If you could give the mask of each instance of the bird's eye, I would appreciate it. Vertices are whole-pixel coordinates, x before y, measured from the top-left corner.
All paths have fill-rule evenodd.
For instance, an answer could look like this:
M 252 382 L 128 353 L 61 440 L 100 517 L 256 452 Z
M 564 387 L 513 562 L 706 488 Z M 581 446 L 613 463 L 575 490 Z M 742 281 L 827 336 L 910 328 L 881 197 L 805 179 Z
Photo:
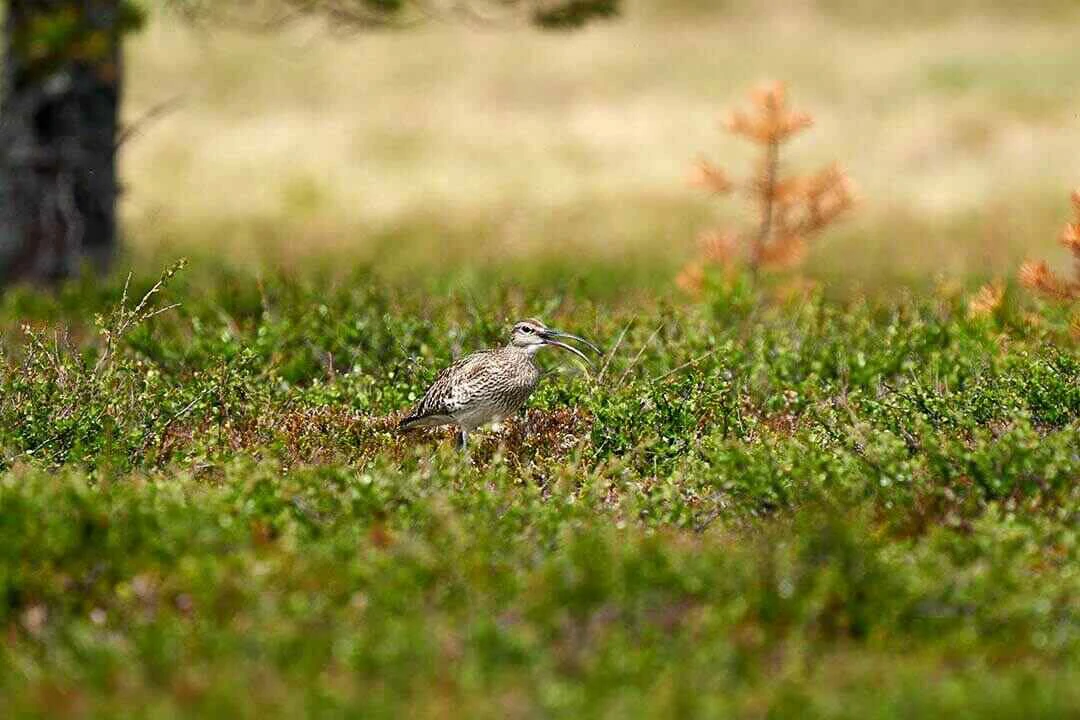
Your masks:
M 522 326 L 522 331 L 527 333 L 531 333 L 534 331 L 532 327 L 526 326 Z

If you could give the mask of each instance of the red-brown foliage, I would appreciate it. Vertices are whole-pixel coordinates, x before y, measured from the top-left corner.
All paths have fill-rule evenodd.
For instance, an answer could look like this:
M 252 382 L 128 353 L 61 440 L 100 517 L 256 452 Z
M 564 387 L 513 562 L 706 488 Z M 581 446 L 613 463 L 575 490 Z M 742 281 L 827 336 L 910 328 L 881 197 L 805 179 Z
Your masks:
M 755 277 L 761 270 L 787 268 L 800 264 L 807 254 L 808 244 L 853 207 L 854 200 L 849 181 L 842 169 L 834 165 L 809 175 L 782 177 L 780 171 L 780 151 L 782 146 L 813 124 L 812 116 L 788 109 L 784 84 L 776 83 L 752 92 L 753 108 L 751 112 L 733 111 L 726 124 L 728 131 L 761 146 L 762 156 L 758 170 L 743 186 L 759 220 L 756 226 L 741 232 L 712 229 L 704 232 L 698 237 L 699 254 L 682 269 L 677 279 L 679 286 L 691 293 L 701 290 L 707 267 L 731 268 L 741 260 Z M 723 169 L 701 159 L 695 169 L 692 183 L 717 196 L 727 196 L 740 187 Z

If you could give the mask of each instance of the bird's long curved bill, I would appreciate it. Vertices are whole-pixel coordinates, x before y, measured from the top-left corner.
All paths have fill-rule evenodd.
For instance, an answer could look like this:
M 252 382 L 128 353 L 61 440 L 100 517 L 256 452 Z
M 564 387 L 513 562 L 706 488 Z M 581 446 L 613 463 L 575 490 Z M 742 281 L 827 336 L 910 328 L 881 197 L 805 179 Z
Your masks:
M 599 355 L 604 355 L 598 347 L 581 337 L 567 333 L 553 330 L 549 330 L 542 335 L 547 344 L 565 349 L 577 355 L 587 362 L 591 364 L 590 360 L 586 355 L 576 348 L 566 343 L 560 342 L 554 338 L 565 338 L 579 342 Z
M 565 349 L 582 358 L 586 363 L 591 365 L 591 361 L 586 355 L 576 348 L 568 344 L 555 340 L 546 340 L 545 344 Z

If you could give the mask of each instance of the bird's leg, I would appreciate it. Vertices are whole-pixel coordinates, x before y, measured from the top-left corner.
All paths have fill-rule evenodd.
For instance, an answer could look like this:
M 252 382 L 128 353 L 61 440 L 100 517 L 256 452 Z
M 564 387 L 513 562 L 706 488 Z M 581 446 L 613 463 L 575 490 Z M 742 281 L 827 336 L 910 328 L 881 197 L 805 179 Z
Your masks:
M 533 422 L 533 418 L 531 418 L 526 408 L 523 408 L 519 411 L 524 429 L 524 435 L 527 440 L 534 435 Z
M 457 440 L 456 444 L 457 448 L 463 452 L 467 452 L 467 431 L 463 428 L 459 430 L 457 436 Z

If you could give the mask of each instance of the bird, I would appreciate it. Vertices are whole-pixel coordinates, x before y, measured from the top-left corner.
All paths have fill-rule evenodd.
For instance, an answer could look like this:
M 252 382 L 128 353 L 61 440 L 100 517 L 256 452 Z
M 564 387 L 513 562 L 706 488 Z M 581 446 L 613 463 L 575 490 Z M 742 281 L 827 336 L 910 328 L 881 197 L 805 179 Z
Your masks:
M 589 362 L 589 358 L 577 348 L 558 340 L 562 338 L 576 341 L 602 356 L 601 349 L 581 337 L 549 328 L 540 320 L 532 318 L 514 323 L 508 344 L 503 347 L 476 352 L 463 357 L 443 370 L 417 403 L 398 424 L 402 432 L 417 428 L 453 425 L 457 427 L 457 446 L 467 452 L 468 434 L 480 426 L 509 417 L 523 406 L 539 382 L 542 373 L 535 360 L 536 352 L 547 346 L 562 348 Z

